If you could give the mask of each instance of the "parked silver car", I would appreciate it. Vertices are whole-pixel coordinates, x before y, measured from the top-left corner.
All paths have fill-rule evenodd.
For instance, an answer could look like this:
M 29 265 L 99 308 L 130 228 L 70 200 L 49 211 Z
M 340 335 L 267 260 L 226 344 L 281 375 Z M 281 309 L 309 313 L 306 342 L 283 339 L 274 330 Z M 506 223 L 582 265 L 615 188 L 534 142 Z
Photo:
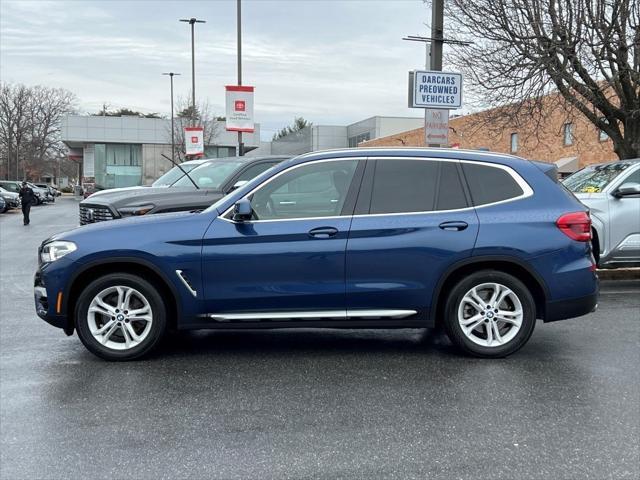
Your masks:
M 22 205 L 18 193 L 11 192 L 7 190 L 0 186 L 0 197 L 2 197 L 5 203 L 4 207 L 4 211 L 14 208 L 18 208 Z
M 600 268 L 611 268 L 640 266 L 640 159 L 618 161 L 589 166 L 578 171 L 566 178 L 563 183 L 576 197 L 590 209 L 592 221 L 594 254 Z

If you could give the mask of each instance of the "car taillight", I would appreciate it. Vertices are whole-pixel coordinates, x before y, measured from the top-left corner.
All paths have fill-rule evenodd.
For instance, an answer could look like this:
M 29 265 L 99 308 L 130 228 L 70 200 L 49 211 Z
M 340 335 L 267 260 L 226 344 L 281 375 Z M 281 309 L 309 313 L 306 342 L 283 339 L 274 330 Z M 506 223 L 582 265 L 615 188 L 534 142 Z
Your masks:
M 574 212 L 572 213 L 568 213 L 563 215 L 557 219 L 556 224 L 561 231 L 570 238 L 577 241 L 586 242 L 591 241 L 591 220 L 589 214 L 586 212 Z

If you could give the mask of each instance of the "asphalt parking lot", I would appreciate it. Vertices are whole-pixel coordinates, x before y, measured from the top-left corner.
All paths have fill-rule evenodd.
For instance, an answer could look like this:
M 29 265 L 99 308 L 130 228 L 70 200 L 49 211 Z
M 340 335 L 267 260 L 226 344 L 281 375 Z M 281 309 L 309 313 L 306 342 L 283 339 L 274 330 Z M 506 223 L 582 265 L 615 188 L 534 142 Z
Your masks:
M 183 333 L 165 342 L 161 350 L 146 360 L 118 364 L 103 362 L 86 351 L 76 336 L 69 337 L 38 319 L 33 309 L 32 278 L 37 263 L 36 248 L 45 237 L 77 225 L 77 200 L 64 197 L 54 204 L 32 208 L 32 225 L 23 228 L 19 211 L 0 215 L 0 479 L 170 478 L 277 479 L 285 478 L 512 479 L 615 479 L 640 477 L 640 283 L 631 281 L 604 282 L 599 311 L 586 317 L 544 325 L 539 322 L 530 342 L 518 353 L 503 360 L 479 360 L 459 355 L 443 336 L 419 330 L 207 332 Z

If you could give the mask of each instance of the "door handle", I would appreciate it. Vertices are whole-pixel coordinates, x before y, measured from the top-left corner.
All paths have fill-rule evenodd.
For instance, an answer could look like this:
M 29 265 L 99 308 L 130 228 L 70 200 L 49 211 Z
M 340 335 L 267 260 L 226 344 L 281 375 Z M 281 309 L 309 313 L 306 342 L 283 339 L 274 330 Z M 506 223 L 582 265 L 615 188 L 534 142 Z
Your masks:
M 309 236 L 316 238 L 329 238 L 334 236 L 338 233 L 338 229 L 331 227 L 319 227 L 313 229 L 308 232 Z
M 449 222 L 444 222 L 439 225 L 439 228 L 443 230 L 452 231 L 460 231 L 465 230 L 468 226 L 467 222 L 461 221 L 447 221 Z
M 297 202 L 295 201 L 281 201 L 280 200 L 279 205 L 296 205 Z

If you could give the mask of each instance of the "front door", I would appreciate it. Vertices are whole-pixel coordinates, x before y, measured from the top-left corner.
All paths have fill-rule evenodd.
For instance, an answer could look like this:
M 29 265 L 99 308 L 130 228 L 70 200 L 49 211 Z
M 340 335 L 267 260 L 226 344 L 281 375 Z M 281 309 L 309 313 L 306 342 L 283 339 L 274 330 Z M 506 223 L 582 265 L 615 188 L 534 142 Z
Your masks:
M 457 161 L 414 159 L 379 159 L 368 163 L 350 232 L 347 250 L 347 308 L 351 316 L 357 316 L 359 311 L 379 312 L 381 318 L 405 318 L 417 313 L 420 318 L 426 318 L 437 282 L 448 265 L 471 254 L 478 231 L 477 216 L 464 191 Z
M 294 166 L 269 179 L 248 195 L 252 205 L 253 217 L 251 221 L 233 222 L 230 211 L 216 219 L 207 231 L 203 240 L 203 277 L 208 315 L 214 321 L 249 321 L 339 317 L 345 308 L 345 252 L 351 217 L 363 166 L 358 159 L 337 159 Z

